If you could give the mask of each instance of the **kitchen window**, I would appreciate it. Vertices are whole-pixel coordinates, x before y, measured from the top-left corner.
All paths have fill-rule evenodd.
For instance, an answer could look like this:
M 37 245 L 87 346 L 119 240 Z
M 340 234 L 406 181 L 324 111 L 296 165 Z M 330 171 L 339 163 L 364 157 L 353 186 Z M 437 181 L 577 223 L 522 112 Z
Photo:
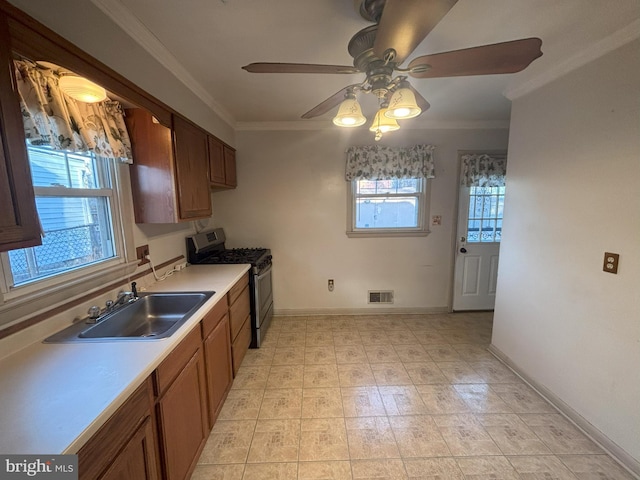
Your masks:
M 428 180 L 424 178 L 395 178 L 380 180 L 368 180 L 364 179 L 354 180 L 349 184 L 349 199 L 347 236 L 401 236 L 424 235 L 429 233 L 427 226 L 428 206 Z

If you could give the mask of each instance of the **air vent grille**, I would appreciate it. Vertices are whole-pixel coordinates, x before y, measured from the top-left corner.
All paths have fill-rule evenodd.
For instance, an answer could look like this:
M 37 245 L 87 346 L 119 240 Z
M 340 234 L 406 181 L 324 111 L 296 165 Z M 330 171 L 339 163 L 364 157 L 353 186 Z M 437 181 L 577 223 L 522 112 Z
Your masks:
M 385 304 L 393 304 L 394 292 L 392 291 L 368 291 L 368 303 Z

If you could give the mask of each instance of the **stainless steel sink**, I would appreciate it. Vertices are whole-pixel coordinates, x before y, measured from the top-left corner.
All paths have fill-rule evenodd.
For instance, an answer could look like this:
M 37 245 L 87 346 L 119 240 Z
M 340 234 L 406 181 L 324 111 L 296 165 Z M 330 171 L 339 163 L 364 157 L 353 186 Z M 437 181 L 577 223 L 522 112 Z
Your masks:
M 97 342 L 131 340 L 147 340 L 167 338 L 177 331 L 215 292 L 142 293 L 137 300 L 109 314 L 97 323 L 90 325 L 80 322 L 46 339 L 44 343 Z

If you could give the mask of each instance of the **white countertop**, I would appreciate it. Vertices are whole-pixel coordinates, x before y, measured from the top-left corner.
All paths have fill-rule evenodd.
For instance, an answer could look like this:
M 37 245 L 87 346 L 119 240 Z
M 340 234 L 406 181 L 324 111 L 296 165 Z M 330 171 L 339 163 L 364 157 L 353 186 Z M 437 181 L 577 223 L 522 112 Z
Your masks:
M 201 265 L 191 266 L 162 281 L 151 285 L 145 290 L 150 292 L 171 291 L 216 291 L 214 295 L 172 336 L 167 339 L 94 343 L 45 344 L 41 342 L 35 343 L 0 361 L 0 454 L 42 454 L 75 453 L 110 417 L 186 335 L 197 325 L 207 311 L 223 298 L 231 287 L 243 276 L 250 266 L 244 265 Z

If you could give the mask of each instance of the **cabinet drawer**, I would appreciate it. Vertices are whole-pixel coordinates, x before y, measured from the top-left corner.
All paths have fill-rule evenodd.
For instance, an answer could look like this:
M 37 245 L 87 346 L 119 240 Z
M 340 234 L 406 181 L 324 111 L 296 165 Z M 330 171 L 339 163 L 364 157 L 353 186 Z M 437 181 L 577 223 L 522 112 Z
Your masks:
M 201 337 L 200 328 L 194 328 L 188 335 L 166 358 L 158 367 L 155 371 L 156 395 L 159 396 L 165 391 L 195 353 L 201 344 Z
M 248 272 L 244 277 L 237 282 L 228 292 L 228 302 L 229 306 L 233 305 L 233 304 L 237 299 L 242 292 L 245 287 L 249 284 Z
M 238 334 L 245 320 L 250 315 L 250 293 L 247 285 L 235 302 L 231 306 L 229 310 L 231 327 L 231 339 L 233 340 Z
M 206 338 L 215 328 L 222 319 L 228 310 L 227 306 L 227 302 L 222 297 L 218 302 L 205 316 L 202 321 L 203 338 Z
M 234 378 L 249 347 L 251 340 L 251 325 L 250 320 L 248 317 L 242 326 L 237 336 L 232 345 L 233 369 Z

